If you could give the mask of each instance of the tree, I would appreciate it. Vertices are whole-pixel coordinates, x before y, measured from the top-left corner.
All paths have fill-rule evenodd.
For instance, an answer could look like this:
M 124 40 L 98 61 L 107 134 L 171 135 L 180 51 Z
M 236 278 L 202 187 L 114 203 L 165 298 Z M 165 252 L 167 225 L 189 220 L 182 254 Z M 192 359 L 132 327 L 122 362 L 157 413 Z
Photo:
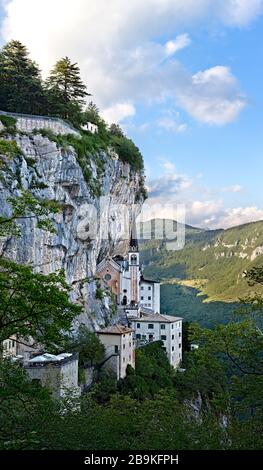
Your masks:
M 118 124 L 113 124 L 115 123 L 111 124 L 111 125 L 109 129 L 109 133 L 112 135 L 120 137 L 124 137 L 124 134 L 121 128 Z
M 24 340 L 32 337 L 36 343 L 44 345 L 49 348 L 55 348 L 64 343 L 65 333 L 71 330 L 72 323 L 73 319 L 81 313 L 81 307 L 71 303 L 69 299 L 70 289 L 64 278 L 63 272 L 46 275 L 38 273 L 33 273 L 31 267 L 20 265 L 8 260 L 0 258 L 0 343 L 13 335 L 17 335 Z
M 59 60 L 51 71 L 46 83 L 47 88 L 49 95 L 49 101 L 51 106 L 52 112 L 62 116 L 64 118 L 72 120 L 75 117 L 81 113 L 81 109 L 85 101 L 86 96 L 91 96 L 86 90 L 86 86 L 81 79 L 80 74 L 80 69 L 76 63 L 72 63 L 68 57 L 66 57 Z
M 80 364 L 84 365 L 88 363 L 92 365 L 96 365 L 102 360 L 104 356 L 105 350 L 103 345 L 96 334 L 83 325 L 82 324 L 79 328 L 77 336 L 74 338 L 69 339 L 68 343 L 66 343 L 66 349 L 70 351 L 79 353 L 79 358 Z
M 29 58 L 29 54 L 26 48 L 21 42 L 12 40 L 3 47 L 0 53 L 0 109 L 11 112 L 34 114 L 38 114 L 42 112 L 46 102 L 45 94 L 43 89 L 39 67 Z
M 49 391 L 43 388 L 39 385 L 30 381 L 25 372 L 17 363 L 12 363 L 6 359 L 0 359 L 0 413 L 1 417 L 0 424 L 0 449 L 27 449 L 36 444 L 37 440 L 37 436 L 41 431 L 47 420 L 51 421 L 51 416 L 55 410 L 55 404 L 52 400 Z

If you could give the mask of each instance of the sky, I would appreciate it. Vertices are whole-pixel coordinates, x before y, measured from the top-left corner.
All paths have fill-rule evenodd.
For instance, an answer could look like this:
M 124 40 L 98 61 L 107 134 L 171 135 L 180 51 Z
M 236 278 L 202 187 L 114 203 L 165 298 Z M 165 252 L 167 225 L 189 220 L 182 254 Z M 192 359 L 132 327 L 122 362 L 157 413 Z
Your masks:
M 263 169 L 262 147 L 263 125 L 263 90 L 262 83 L 263 61 L 263 0 L 143 0 L 95 0 L 0 0 L 0 45 L 11 39 L 19 39 L 29 48 L 32 58 L 38 62 L 45 77 L 57 59 L 66 55 L 80 65 L 83 80 L 107 122 L 118 122 L 139 147 L 144 157 L 149 195 L 147 214 L 159 217 L 180 217 L 185 206 L 187 224 L 208 228 L 226 228 L 251 221 L 263 219 L 263 202 L 261 192 Z

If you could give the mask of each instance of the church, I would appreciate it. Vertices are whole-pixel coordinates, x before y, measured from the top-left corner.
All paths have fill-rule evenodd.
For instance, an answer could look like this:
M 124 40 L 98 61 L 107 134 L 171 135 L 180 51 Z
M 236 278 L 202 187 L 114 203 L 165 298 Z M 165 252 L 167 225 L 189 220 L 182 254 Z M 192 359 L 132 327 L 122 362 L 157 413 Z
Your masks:
M 160 313 L 160 283 L 155 281 L 145 279 L 140 270 L 140 262 L 138 240 L 131 235 L 128 257 L 126 259 L 122 257 L 118 256 L 114 258 L 108 257 L 98 264 L 97 269 L 97 275 L 109 286 L 116 297 L 117 305 L 127 313 L 127 316 L 139 316 L 141 308 L 150 309 L 152 313 Z
M 160 283 L 145 279 L 140 269 L 140 259 L 138 241 L 131 233 L 130 245 L 127 257 L 108 257 L 99 263 L 97 267 L 97 274 L 109 287 L 116 297 L 119 312 L 122 323 L 132 328 L 135 340 L 138 345 L 145 344 L 156 341 L 162 341 L 165 350 L 170 363 L 174 368 L 178 368 L 182 360 L 182 318 L 160 314 Z

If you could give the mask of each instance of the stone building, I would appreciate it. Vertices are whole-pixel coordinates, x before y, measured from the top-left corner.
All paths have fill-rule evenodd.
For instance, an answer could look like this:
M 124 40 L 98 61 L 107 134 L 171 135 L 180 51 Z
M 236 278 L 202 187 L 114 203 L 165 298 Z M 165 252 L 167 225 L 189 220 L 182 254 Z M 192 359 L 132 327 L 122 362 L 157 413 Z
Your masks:
M 114 325 L 98 331 L 97 333 L 101 342 L 102 342 L 105 348 L 105 357 L 103 362 L 106 368 L 110 369 L 116 374 L 117 380 L 126 376 L 126 371 L 128 364 L 135 369 L 135 344 L 133 335 L 134 331 L 133 329 L 122 325 Z
M 35 357 L 23 363 L 23 365 L 31 380 L 39 382 L 42 386 L 46 387 L 52 391 L 52 395 L 56 398 L 64 397 L 68 392 L 73 396 L 80 397 L 80 388 L 78 385 L 78 355 L 69 353 L 65 353 L 58 355 L 54 355 L 46 353 Z

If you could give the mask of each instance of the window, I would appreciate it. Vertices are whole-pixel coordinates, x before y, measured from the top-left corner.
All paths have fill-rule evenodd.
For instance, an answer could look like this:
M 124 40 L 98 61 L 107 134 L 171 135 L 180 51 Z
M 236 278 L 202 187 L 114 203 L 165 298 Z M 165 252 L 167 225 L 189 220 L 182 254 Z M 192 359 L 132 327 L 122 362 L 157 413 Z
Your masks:
M 131 361 L 131 355 L 129 355 L 129 361 Z
M 144 299 L 144 297 L 142 295 L 141 298 L 142 302 Z
M 140 329 L 141 326 L 140 323 L 137 323 L 137 329 Z
M 172 340 L 174 340 L 174 335 L 172 335 Z
M 113 278 L 112 277 L 110 274 L 106 274 L 104 278 L 106 282 L 107 281 L 109 281 Z
M 161 335 L 161 340 L 165 341 L 167 339 L 166 335 Z
M 119 349 L 117 345 L 115 345 L 115 353 L 118 353 L 119 351 Z
M 151 297 L 149 295 L 148 300 L 151 301 Z
M 131 263 L 132 265 L 136 265 L 137 263 L 137 259 L 136 255 L 132 255 L 131 258 Z
M 13 339 L 12 344 L 13 349 L 15 346 L 15 341 Z
M 154 329 L 154 324 L 148 324 L 148 329 Z
M 144 290 L 144 286 L 141 286 L 141 290 Z
M 123 357 L 123 363 L 125 363 L 125 357 Z
M 136 334 L 136 339 L 140 340 L 141 338 L 141 334 Z
M 124 343 L 123 345 L 123 350 L 127 349 L 126 348 L 126 345 Z
M 166 329 L 166 325 L 162 324 L 161 326 L 161 330 L 165 330 Z
M 181 346 L 181 342 L 179 345 L 179 348 L 181 348 L 182 344 Z
M 174 352 L 174 347 L 172 347 L 172 351 Z
M 132 345 L 130 341 L 129 343 L 129 347 L 130 349 Z
M 151 287 L 149 285 L 148 290 L 151 290 Z
M 179 339 L 181 336 L 181 332 L 179 332 Z
M 127 289 L 124 289 L 123 292 L 126 293 L 127 293 Z
M 172 330 L 174 328 L 174 324 L 172 324 Z

